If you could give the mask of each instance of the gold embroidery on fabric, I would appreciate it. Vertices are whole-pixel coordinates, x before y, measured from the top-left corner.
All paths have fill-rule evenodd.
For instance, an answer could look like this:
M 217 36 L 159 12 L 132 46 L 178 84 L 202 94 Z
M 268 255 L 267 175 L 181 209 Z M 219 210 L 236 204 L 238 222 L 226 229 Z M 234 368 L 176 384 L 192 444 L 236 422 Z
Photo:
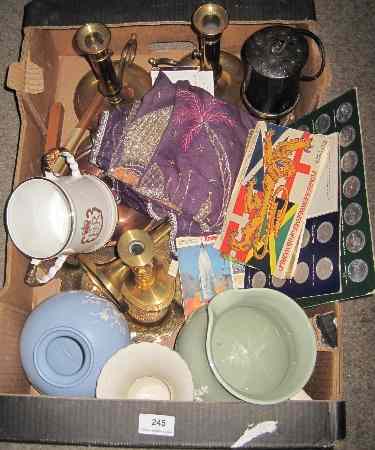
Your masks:
M 226 152 L 225 147 L 221 141 L 218 135 L 208 126 L 205 127 L 210 142 L 212 146 L 215 151 L 219 170 L 220 178 L 220 182 L 222 186 L 223 190 L 222 202 L 220 210 L 215 222 L 211 225 L 216 228 L 223 225 L 225 215 L 230 198 L 231 194 L 233 180 L 228 156 Z
M 102 114 L 100 119 L 98 128 L 94 138 L 94 140 L 91 152 L 91 158 L 94 163 L 96 163 L 98 154 L 102 145 L 102 143 L 110 114 L 108 110 L 104 110 Z
M 157 163 L 153 163 L 147 170 L 140 181 L 140 185 L 135 188 L 141 195 L 143 195 L 149 199 L 155 200 L 174 210 L 181 211 L 181 209 L 173 203 L 171 201 L 168 194 L 165 189 L 166 185 L 165 178 L 162 171 Z
M 184 203 L 186 199 L 190 186 L 193 170 L 189 169 L 188 171 L 184 172 L 178 171 L 178 178 L 177 187 L 171 193 L 169 187 L 171 180 L 169 178 L 166 187 L 167 192 L 169 192 L 171 201 L 181 210 L 183 210 Z
M 140 100 L 136 100 L 131 108 L 127 119 L 127 123 L 129 123 L 129 124 L 135 120 L 137 114 L 141 104 L 141 102 Z
M 168 124 L 173 107 L 169 106 L 147 114 L 140 118 L 135 120 L 126 128 L 124 137 L 122 143 L 124 151 L 122 161 L 122 165 L 127 166 L 133 166 L 133 165 L 145 167 L 148 165 L 154 154 L 158 146 Z
M 187 194 L 190 188 L 190 184 L 193 170 L 191 168 L 188 173 L 188 180 L 185 187 L 185 190 L 183 198 L 181 202 L 181 204 L 185 201 Z
M 210 227 L 208 222 L 208 218 L 211 213 L 212 209 L 212 192 L 209 192 L 208 197 L 201 205 L 198 211 L 194 216 L 193 218 L 195 222 L 197 222 L 200 226 L 202 231 L 204 232 L 208 232 L 210 231 Z

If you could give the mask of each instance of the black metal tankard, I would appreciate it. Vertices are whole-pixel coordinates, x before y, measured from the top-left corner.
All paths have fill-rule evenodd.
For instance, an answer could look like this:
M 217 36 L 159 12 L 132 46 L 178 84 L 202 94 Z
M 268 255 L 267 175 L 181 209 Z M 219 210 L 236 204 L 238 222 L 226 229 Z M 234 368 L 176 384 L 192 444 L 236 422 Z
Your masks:
M 300 99 L 299 86 L 299 81 L 311 81 L 317 79 L 323 72 L 325 65 L 325 52 L 321 40 L 313 33 L 307 30 L 281 25 L 276 25 L 264 28 L 251 35 L 244 43 L 241 54 L 246 68 L 245 76 L 242 86 L 242 98 L 249 111 L 259 117 L 266 120 L 277 120 L 292 112 Z M 300 75 L 308 59 L 309 53 L 308 43 L 305 36 L 314 40 L 319 48 L 321 56 L 321 64 L 319 70 L 313 75 Z

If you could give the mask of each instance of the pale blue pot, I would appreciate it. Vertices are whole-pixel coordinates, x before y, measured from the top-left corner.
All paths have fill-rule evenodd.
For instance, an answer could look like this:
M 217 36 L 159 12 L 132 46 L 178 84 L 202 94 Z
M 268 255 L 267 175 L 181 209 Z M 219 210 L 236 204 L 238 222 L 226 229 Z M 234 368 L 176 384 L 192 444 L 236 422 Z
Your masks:
M 120 349 L 128 345 L 130 340 L 128 326 L 124 317 L 110 301 L 85 291 L 69 291 L 53 296 L 42 303 L 30 314 L 25 323 L 21 336 L 20 343 L 21 361 L 27 376 L 32 384 L 40 393 L 57 396 L 79 396 L 94 397 L 98 378 L 101 370 L 109 358 Z

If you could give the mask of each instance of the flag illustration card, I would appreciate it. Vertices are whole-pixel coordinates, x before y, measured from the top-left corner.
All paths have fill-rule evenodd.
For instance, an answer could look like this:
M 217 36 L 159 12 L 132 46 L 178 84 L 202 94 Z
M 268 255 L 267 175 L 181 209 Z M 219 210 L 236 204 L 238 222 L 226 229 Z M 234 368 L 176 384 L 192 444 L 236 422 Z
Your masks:
M 214 246 L 218 235 L 208 235 L 210 236 L 192 237 L 183 237 L 177 238 L 176 242 L 184 309 L 185 316 L 187 317 L 196 309 L 203 304 L 208 302 L 217 294 L 225 290 L 233 288 L 243 288 L 244 284 L 244 276 L 245 268 L 241 265 L 235 264 L 224 258 Z
M 319 189 L 315 190 L 308 212 L 305 226 L 301 235 L 299 247 L 296 253 L 295 270 L 292 279 L 281 279 L 271 275 L 269 267 L 264 263 L 255 267 L 246 267 L 245 287 L 265 287 L 279 290 L 293 298 L 298 299 L 307 295 L 314 296 L 337 293 L 342 290 L 340 257 L 341 251 L 339 170 L 339 154 L 338 133 L 333 133 L 327 136 L 329 143 L 327 162 L 321 174 L 319 181 Z
M 227 219 L 222 232 L 215 245 L 224 256 L 247 265 L 258 267 L 264 264 L 269 266 L 271 275 L 282 279 L 293 277 L 293 270 L 296 266 L 296 254 L 301 242 L 301 232 L 304 227 L 312 197 L 327 159 L 329 140 L 326 136 L 312 134 L 306 131 L 293 129 L 259 121 L 248 143 L 244 157 L 231 198 L 228 209 Z

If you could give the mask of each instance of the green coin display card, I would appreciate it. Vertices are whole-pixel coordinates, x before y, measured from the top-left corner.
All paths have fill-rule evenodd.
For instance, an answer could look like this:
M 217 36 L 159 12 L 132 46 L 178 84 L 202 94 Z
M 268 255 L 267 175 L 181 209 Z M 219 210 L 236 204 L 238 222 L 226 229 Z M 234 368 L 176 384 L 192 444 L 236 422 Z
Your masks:
M 282 282 L 272 278 L 265 266 L 264 286 L 259 286 L 260 270 L 246 269 L 245 287 L 268 287 L 282 291 L 296 299 L 301 306 L 308 307 L 337 300 L 343 300 L 370 295 L 375 291 L 375 279 L 373 245 L 366 184 L 366 174 L 358 104 L 357 89 L 351 89 L 327 104 L 300 119 L 290 126 L 310 133 L 327 134 L 338 133 L 338 149 L 334 159 L 333 168 L 337 164 L 338 175 L 337 180 L 337 210 L 327 214 L 315 215 L 307 220 L 304 236 L 306 243 L 302 245 L 296 272 L 293 279 Z M 320 196 L 324 195 L 327 185 L 322 183 Z

